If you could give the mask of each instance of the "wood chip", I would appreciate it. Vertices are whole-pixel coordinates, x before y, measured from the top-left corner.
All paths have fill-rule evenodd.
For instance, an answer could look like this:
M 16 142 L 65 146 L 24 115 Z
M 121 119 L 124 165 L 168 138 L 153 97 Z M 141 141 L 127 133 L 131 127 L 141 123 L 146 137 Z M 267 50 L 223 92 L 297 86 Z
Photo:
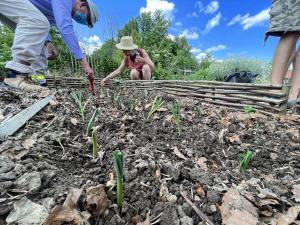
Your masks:
M 187 159 L 179 150 L 175 145 L 173 148 L 175 155 L 182 159 L 186 160 Z

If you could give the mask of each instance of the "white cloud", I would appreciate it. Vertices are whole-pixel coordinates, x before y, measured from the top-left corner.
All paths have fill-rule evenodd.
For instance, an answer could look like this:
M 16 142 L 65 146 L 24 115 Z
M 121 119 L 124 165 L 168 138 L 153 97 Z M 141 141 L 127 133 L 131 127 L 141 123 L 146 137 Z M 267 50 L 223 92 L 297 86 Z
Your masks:
M 198 54 L 202 52 L 202 50 L 198 48 L 193 48 L 189 51 L 193 54 Z
M 177 22 L 176 21 L 175 26 L 182 26 L 182 23 L 181 22 Z
M 204 31 L 204 33 L 208 33 L 210 30 L 219 25 L 220 21 L 222 16 L 220 12 L 219 13 L 215 15 L 212 19 L 209 20 Z
M 199 11 L 203 11 L 204 9 L 203 3 L 201 1 L 197 1 L 195 4 L 195 8 L 199 9 Z
M 169 34 L 168 33 L 168 38 L 172 40 L 175 40 L 175 35 Z
M 207 49 L 206 52 L 214 52 L 226 49 L 226 46 L 224 45 L 218 44 L 220 45 L 214 46 L 213 46 Z
M 140 13 L 149 12 L 155 12 L 156 10 L 160 10 L 164 12 L 168 17 L 170 19 L 174 18 L 173 17 L 173 14 L 175 10 L 175 4 L 172 2 L 167 1 L 169 0 L 147 0 L 147 4 L 146 7 L 142 7 L 140 10 Z
M 212 14 L 216 12 L 219 8 L 219 2 L 217 1 L 213 1 L 209 3 L 205 9 L 204 12 L 208 14 Z
M 246 30 L 254 26 L 258 26 L 269 20 L 270 16 L 269 14 L 270 8 L 268 8 L 263 10 L 257 14 L 251 17 L 249 13 L 242 16 L 240 14 L 234 17 L 234 18 L 226 25 L 231 26 L 235 24 L 238 23 L 243 26 L 243 29 Z
M 185 37 L 186 39 L 190 39 L 194 40 L 199 38 L 199 34 L 194 31 L 193 31 L 186 29 L 178 36 L 181 37 Z
M 196 55 L 196 59 L 201 62 L 201 61 L 207 57 L 208 53 L 204 52 L 202 52 Z
M 80 46 L 82 47 L 86 54 L 91 54 L 95 51 L 101 48 L 102 44 L 101 40 L 100 40 L 99 36 L 95 35 L 88 37 L 87 39 L 85 36 L 84 41 L 86 42 L 80 42 Z
M 192 18 L 193 17 L 198 18 L 199 16 L 197 12 L 191 12 L 193 13 L 188 13 L 187 16 L 188 18 Z

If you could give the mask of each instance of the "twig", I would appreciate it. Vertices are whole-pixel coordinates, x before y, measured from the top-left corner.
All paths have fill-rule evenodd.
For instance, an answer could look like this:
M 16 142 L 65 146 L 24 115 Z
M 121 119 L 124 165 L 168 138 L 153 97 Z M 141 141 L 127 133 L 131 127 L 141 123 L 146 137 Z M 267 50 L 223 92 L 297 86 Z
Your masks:
M 214 225 L 214 224 L 201 210 L 196 207 L 194 203 L 189 199 L 184 191 L 180 191 L 180 193 L 187 203 L 193 208 L 196 213 L 202 220 L 204 222 L 208 225 Z
M 60 140 L 61 139 L 57 139 L 57 141 L 61 147 L 63 151 L 63 155 L 65 155 L 65 149 Z

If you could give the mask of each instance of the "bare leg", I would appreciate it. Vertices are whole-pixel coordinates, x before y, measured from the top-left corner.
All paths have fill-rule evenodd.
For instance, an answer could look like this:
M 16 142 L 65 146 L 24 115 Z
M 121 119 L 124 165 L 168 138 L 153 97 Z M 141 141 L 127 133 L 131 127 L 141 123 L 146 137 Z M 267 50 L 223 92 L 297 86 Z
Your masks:
M 142 69 L 143 76 L 143 80 L 150 80 L 151 78 L 151 69 L 149 65 L 147 64 L 145 64 Z
M 138 71 L 134 69 L 133 68 L 130 72 L 130 76 L 132 80 L 140 80 L 140 78 L 139 71 Z
M 282 36 L 278 45 L 275 53 L 273 58 L 272 73 L 272 85 L 282 85 L 285 76 L 289 66 L 293 57 L 293 54 L 295 50 L 296 43 L 299 37 L 299 33 L 287 33 L 286 35 Z
M 294 59 L 293 66 L 293 71 L 292 75 L 291 88 L 289 98 L 290 100 L 294 100 L 297 99 L 299 93 L 300 87 L 300 46 L 297 51 L 296 55 Z

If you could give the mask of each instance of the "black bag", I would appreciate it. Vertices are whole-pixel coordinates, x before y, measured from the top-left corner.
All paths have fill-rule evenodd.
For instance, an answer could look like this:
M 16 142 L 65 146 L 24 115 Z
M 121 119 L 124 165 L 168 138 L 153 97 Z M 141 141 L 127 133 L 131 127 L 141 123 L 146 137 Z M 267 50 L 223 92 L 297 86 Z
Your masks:
M 242 71 L 240 72 L 236 72 L 225 76 L 224 78 L 224 82 L 239 83 L 255 83 L 256 79 L 256 77 L 259 75 L 256 73 L 246 71 Z

